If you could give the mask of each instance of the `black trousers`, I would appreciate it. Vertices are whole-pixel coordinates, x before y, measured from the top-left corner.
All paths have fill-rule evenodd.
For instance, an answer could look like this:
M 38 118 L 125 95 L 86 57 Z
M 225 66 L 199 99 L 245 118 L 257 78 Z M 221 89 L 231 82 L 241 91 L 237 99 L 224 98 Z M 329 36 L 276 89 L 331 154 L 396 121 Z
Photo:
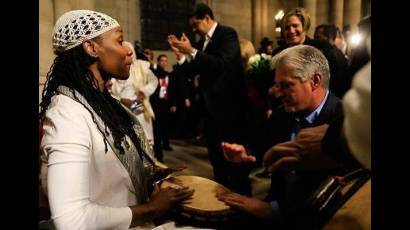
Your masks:
M 244 195 L 251 196 L 251 184 L 248 176 L 251 170 L 251 166 L 247 165 L 241 165 L 237 166 L 230 163 L 225 159 L 221 145 L 221 141 L 230 141 L 220 137 L 221 132 L 217 126 L 215 121 L 211 117 L 207 116 L 204 121 L 204 132 L 206 140 L 208 150 L 208 154 L 210 162 L 213 168 L 214 178 L 217 182 L 225 186 L 233 191 Z

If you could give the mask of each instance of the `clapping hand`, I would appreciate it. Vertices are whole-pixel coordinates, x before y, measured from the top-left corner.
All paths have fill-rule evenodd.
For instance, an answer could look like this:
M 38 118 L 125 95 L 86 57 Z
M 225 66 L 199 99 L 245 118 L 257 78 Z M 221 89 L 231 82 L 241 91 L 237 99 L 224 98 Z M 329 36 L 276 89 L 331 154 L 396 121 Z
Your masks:
M 177 42 L 179 41 L 175 35 L 172 34 L 168 36 L 168 42 L 171 48 L 171 49 L 175 55 L 177 60 L 180 60 L 181 59 L 183 55 L 180 50 L 173 45 L 173 43 Z
M 191 54 L 193 50 L 193 48 L 187 36 L 183 33 L 180 40 L 179 38 L 179 41 L 175 35 L 169 35 L 168 37 L 168 41 L 170 45 L 174 52 L 175 54 L 175 50 L 178 50 L 180 53 L 185 54 Z

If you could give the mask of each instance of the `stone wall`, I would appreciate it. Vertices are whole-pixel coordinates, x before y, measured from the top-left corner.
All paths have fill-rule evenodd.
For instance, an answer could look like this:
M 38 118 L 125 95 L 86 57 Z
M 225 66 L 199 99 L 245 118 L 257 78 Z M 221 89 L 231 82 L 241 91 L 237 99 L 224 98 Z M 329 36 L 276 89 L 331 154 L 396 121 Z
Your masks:
M 311 10 L 312 21 L 314 22 L 308 34 L 313 35 L 315 25 L 326 23 L 334 23 L 341 27 L 347 24 L 356 24 L 364 14 L 369 14 L 371 6 L 371 0 L 198 0 L 195 2 L 202 2 L 206 3 L 213 9 L 216 20 L 223 24 L 228 25 L 236 29 L 240 36 L 253 42 L 256 49 L 259 48 L 259 42 L 264 37 L 268 37 L 273 40 L 276 46 L 276 39 L 280 34 L 275 31 L 276 23 L 273 17 L 281 10 L 286 12 L 295 7 L 300 6 L 305 6 Z M 39 96 L 41 93 L 46 75 L 55 57 L 52 51 L 52 30 L 56 20 L 66 11 L 77 9 L 90 9 L 103 12 L 117 19 L 124 30 L 124 38 L 132 43 L 136 40 L 141 40 L 140 10 L 139 5 L 140 0 L 39 0 L 39 66 Z M 160 53 L 166 53 L 169 59 L 170 68 L 176 61 L 172 52 L 154 50 L 155 57 Z
M 215 19 L 222 24 L 227 25 L 233 27 L 237 31 L 238 35 L 246 39 L 251 40 L 252 38 L 252 32 L 251 25 L 252 21 L 251 14 L 251 0 L 239 0 L 235 1 L 227 0 L 220 0 L 216 1 L 214 0 L 208 5 L 213 9 Z
M 111 1 L 103 0 L 95 0 L 95 10 L 101 12 L 105 13 L 109 15 L 117 20 L 121 26 L 124 32 L 124 39 L 132 43 L 136 40 L 141 40 L 141 33 L 139 13 L 139 0 L 109 0 Z

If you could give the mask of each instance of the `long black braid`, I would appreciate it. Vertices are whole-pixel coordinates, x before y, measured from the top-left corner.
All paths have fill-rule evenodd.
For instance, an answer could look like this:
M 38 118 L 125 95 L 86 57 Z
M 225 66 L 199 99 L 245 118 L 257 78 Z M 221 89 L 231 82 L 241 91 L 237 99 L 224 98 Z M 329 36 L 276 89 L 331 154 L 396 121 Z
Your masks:
M 117 100 L 115 100 L 105 88 L 103 92 L 98 91 L 98 83 L 93 74 L 88 67 L 98 59 L 89 56 L 83 49 L 82 46 L 78 46 L 62 53 L 56 57 L 52 66 L 47 74 L 47 78 L 44 89 L 42 93 L 42 101 L 40 104 L 41 109 L 39 117 L 41 122 L 44 120 L 46 111 L 51 101 L 51 99 L 57 92 L 57 88 L 61 85 L 68 87 L 71 91 L 75 90 L 82 95 L 93 109 L 101 118 L 105 125 L 105 131 L 100 130 L 104 138 L 105 147 L 105 151 L 108 152 L 106 137 L 108 133 L 108 128 L 112 133 L 115 147 L 119 149 L 122 155 L 124 150 L 121 144 L 127 134 L 130 137 L 136 147 L 139 154 L 142 160 L 142 144 L 132 127 L 133 123 L 127 113 Z M 95 124 L 96 122 L 93 112 L 89 111 Z M 82 105 L 89 110 L 84 104 Z

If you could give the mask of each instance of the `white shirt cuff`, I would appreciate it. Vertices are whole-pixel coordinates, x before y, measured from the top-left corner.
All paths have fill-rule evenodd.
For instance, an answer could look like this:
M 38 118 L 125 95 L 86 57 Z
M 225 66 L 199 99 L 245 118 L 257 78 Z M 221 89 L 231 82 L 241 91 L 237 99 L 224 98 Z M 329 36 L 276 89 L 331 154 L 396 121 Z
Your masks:
M 197 49 L 193 48 L 193 50 L 190 55 L 192 56 L 192 59 L 195 59 L 196 55 L 198 51 Z
M 186 55 L 183 55 L 181 59 L 177 61 L 178 65 L 182 65 L 186 60 L 187 59 Z

